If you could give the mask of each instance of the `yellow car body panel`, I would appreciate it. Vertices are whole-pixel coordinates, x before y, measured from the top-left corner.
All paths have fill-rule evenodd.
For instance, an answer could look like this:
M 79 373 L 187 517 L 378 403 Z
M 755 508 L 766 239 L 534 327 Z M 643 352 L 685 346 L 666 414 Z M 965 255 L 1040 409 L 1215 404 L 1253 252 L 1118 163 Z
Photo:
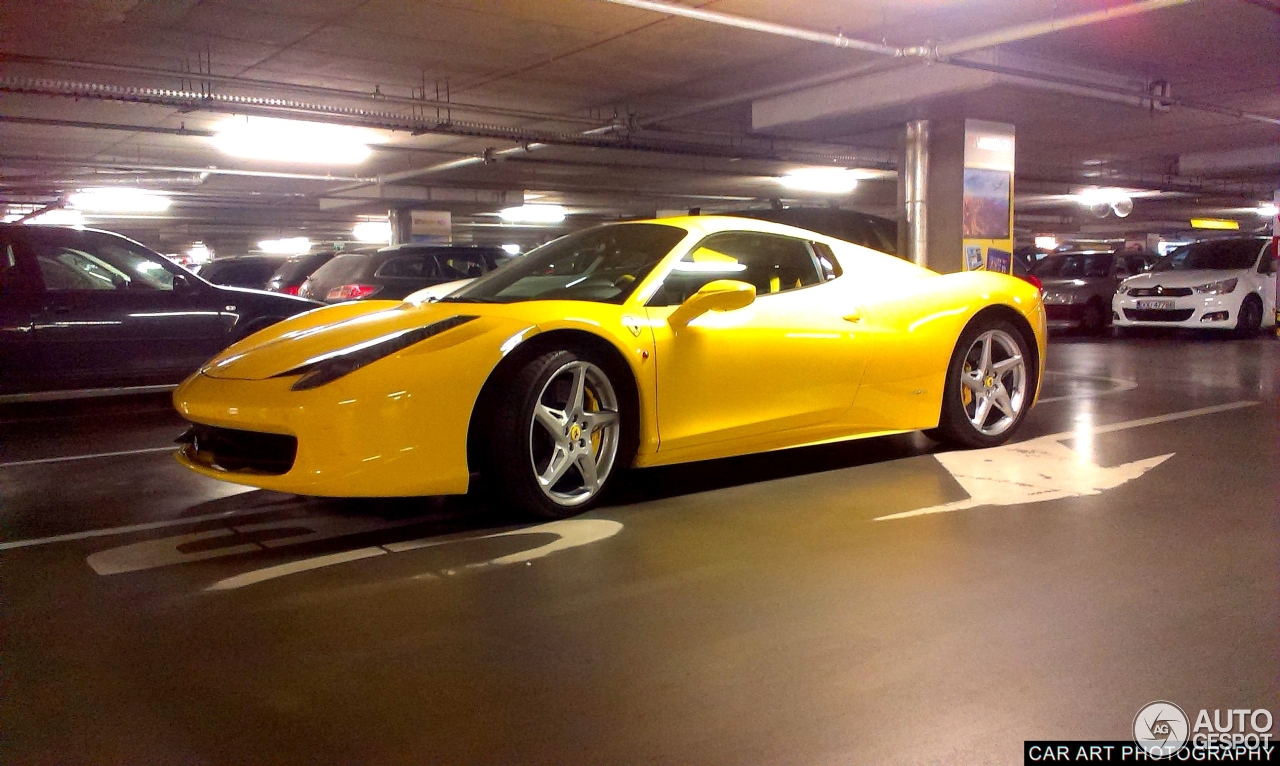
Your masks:
M 621 304 L 562 300 L 486 303 L 356 302 L 318 309 L 277 324 L 228 348 L 174 391 L 174 404 L 189 421 L 214 427 L 295 436 L 299 444 L 293 467 L 281 476 L 221 470 L 180 451 L 177 458 L 193 470 L 225 480 L 275 490 L 323 496 L 401 496 L 463 493 L 469 485 L 467 441 L 474 408 L 483 386 L 505 356 L 537 335 L 555 332 L 588 333 L 610 344 L 631 369 L 639 401 L 637 466 L 669 464 L 934 427 L 938 424 L 946 371 L 960 333 L 978 311 L 1002 305 L 1022 316 L 1035 334 L 1041 379 L 1045 355 L 1045 320 L 1037 289 L 1010 276 L 980 272 L 942 276 L 889 255 L 788 226 L 738 218 L 707 216 L 654 221 L 686 230 L 683 238 Z M 820 284 L 759 296 L 743 309 L 706 312 L 685 324 L 669 321 L 676 307 L 647 305 L 672 268 L 705 237 L 724 230 L 775 233 L 827 244 L 844 275 Z M 292 391 L 296 369 L 338 351 L 460 315 L 476 318 L 315 388 Z

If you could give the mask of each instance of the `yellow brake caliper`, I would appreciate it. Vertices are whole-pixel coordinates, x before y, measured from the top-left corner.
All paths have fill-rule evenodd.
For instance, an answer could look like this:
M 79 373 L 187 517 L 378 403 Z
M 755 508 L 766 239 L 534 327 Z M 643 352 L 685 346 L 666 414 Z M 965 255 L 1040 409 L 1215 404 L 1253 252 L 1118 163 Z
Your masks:
M 599 403 L 596 397 L 592 391 L 584 386 L 584 407 L 587 411 L 594 412 L 599 411 Z M 596 430 L 591 433 L 592 451 L 593 457 L 599 453 L 601 436 L 599 430 Z
M 973 399 L 973 394 L 969 387 L 964 384 L 962 379 L 961 386 L 961 392 L 962 404 L 966 407 L 972 403 Z M 964 367 L 963 374 L 964 376 L 968 376 L 972 372 L 972 368 L 967 362 Z

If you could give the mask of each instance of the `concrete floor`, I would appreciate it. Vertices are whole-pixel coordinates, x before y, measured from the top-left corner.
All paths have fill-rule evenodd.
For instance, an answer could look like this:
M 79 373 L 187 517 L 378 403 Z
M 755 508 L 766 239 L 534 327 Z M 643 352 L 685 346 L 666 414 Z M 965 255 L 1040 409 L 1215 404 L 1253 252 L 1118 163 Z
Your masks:
M 17 764 L 686 763 L 711 764 L 1018 763 L 1024 739 L 1129 739 L 1134 714 L 1150 700 L 1169 699 L 1187 708 L 1275 708 L 1278 696 L 1277 417 L 1280 412 L 1280 342 L 1169 337 L 1122 341 L 1054 338 L 1045 393 L 1015 445 L 986 456 L 933 455 L 934 445 L 918 434 L 634 473 L 615 502 L 573 523 L 515 535 L 509 521 L 475 501 L 332 502 L 243 490 L 187 473 L 161 451 L 48 462 L 29 461 L 165 447 L 182 428 L 162 398 L 8 408 L 0 414 L 0 627 L 3 644 L 0 762 Z M 922 508 L 946 511 L 876 521 Z

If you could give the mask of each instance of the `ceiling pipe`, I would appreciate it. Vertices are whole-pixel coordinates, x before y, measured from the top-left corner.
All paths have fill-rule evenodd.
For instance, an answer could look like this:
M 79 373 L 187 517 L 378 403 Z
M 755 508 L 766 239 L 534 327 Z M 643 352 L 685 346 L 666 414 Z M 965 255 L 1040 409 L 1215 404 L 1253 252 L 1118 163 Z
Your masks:
M 649 11 L 682 17 L 769 34 L 883 55 L 896 56 L 912 55 L 905 49 L 847 37 L 840 33 L 833 34 L 813 31 L 798 27 L 757 20 L 725 13 L 692 7 L 678 3 L 659 0 L 605 0 L 612 3 Z
M 379 89 L 371 93 L 329 87 L 197 72 L 187 72 L 132 65 L 125 65 L 8 53 L 0 53 L 0 61 L 79 69 L 84 70 L 134 74 L 193 82 L 217 83 L 330 97 L 431 108 L 549 122 L 561 122 L 599 125 L 601 121 L 587 117 L 549 113 L 470 103 L 384 94 Z
M 201 167 L 143 164 L 130 162 L 85 161 L 65 159 L 8 155 L 0 155 L 0 167 L 7 164 L 83 168 L 93 168 L 128 171 L 190 173 L 206 173 L 212 175 L 222 175 L 312 181 L 339 182 L 366 182 L 372 179 L 355 176 L 338 176 L 326 174 L 312 174 L 255 170 L 247 170 L 213 167 Z

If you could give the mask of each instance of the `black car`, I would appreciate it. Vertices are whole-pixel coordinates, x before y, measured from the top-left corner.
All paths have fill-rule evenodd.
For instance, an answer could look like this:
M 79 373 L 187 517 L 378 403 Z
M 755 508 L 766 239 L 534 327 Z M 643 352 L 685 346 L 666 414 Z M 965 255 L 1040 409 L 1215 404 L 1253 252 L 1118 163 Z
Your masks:
M 798 227 L 890 254 L 897 255 L 897 224 L 894 220 L 855 211 L 829 208 L 793 207 L 777 209 L 737 211 L 726 214 Z
M 266 283 L 266 290 L 293 295 L 298 295 L 301 286 L 309 276 L 333 258 L 337 254 L 332 250 L 293 256 L 284 261 L 270 277 Z
M 401 299 L 420 289 L 434 285 L 482 276 L 511 259 L 500 247 L 404 244 L 387 247 L 370 254 L 339 254 L 309 277 L 299 291 L 299 295 L 332 303 L 359 299 Z
M 240 287 L 256 289 L 265 289 L 268 282 L 276 272 L 286 261 L 286 257 L 279 255 L 245 255 L 239 256 L 217 258 L 201 266 L 196 272 L 202 279 L 217 285 Z
M 212 285 L 136 242 L 109 232 L 50 226 L 0 225 L 0 396 L 54 390 L 155 385 L 177 383 L 230 343 L 284 318 L 315 308 L 318 304 L 294 297 Z

